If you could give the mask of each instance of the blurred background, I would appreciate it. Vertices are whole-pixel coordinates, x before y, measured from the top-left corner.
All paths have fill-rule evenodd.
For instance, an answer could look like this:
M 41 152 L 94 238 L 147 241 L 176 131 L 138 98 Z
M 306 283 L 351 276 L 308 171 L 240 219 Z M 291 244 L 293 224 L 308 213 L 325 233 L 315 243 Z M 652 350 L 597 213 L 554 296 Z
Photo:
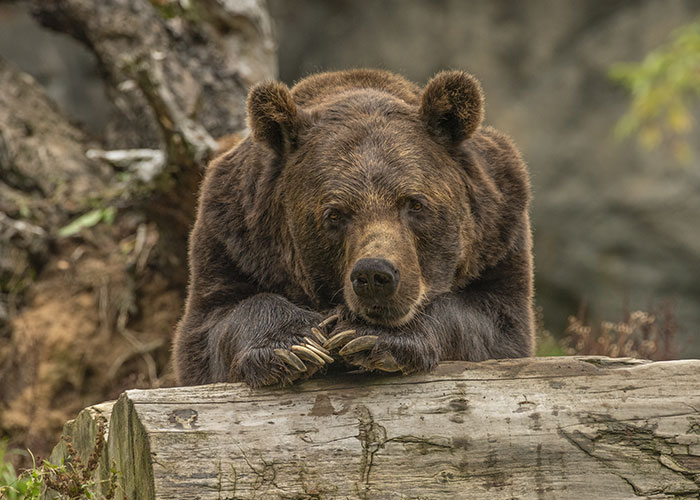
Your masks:
M 540 355 L 597 354 L 665 359 L 700 357 L 700 154 L 696 123 L 700 88 L 700 8 L 694 0 L 457 1 L 243 0 L 150 0 L 0 2 L 0 434 L 9 440 L 8 448 L 29 448 L 44 457 L 57 440 L 63 423 L 85 406 L 114 397 L 127 388 L 173 384 L 169 361 L 170 337 L 182 307 L 186 282 L 186 235 L 192 221 L 196 189 L 206 159 L 244 127 L 244 98 L 249 86 L 262 78 L 279 78 L 290 85 L 312 72 L 357 67 L 378 67 L 395 71 L 422 85 L 441 69 L 465 69 L 480 78 L 486 94 L 486 122 L 509 134 L 519 146 L 530 169 L 534 194 L 533 211 Z M 13 455 L 14 463 L 26 463 L 26 456 Z

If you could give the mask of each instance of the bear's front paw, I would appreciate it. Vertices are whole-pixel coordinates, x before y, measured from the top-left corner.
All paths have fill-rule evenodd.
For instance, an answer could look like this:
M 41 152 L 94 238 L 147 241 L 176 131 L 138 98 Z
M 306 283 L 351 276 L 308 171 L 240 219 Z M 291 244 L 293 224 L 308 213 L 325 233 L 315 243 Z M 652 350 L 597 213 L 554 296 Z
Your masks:
M 286 347 L 275 347 L 253 348 L 243 353 L 236 363 L 238 375 L 234 378 L 244 381 L 252 387 L 257 387 L 271 385 L 288 385 L 298 380 L 307 379 L 334 361 L 329 352 L 310 337 L 305 337 L 296 343 Z
M 439 358 L 437 350 L 426 337 L 417 334 L 384 330 L 370 326 L 363 326 L 350 329 L 341 327 L 337 328 L 324 345 L 326 349 L 333 351 L 337 350 L 338 355 L 349 365 L 359 367 L 369 371 L 377 370 L 387 372 L 413 373 L 430 371 L 437 365 Z

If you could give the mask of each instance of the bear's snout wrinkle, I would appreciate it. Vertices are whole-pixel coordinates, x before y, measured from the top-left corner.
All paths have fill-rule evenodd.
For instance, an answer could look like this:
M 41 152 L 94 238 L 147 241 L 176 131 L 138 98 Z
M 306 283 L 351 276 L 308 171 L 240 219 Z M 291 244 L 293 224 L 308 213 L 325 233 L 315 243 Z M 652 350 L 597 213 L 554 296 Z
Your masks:
M 400 277 L 398 269 L 387 259 L 375 258 L 364 258 L 357 261 L 352 270 L 350 277 L 355 294 L 365 299 L 371 299 L 380 301 L 394 295 L 398 287 Z
M 386 326 L 396 326 L 404 324 L 414 316 L 422 298 L 421 277 L 416 246 L 412 233 L 406 225 L 399 222 L 398 215 L 392 214 L 389 207 L 370 206 L 357 215 L 357 221 L 352 224 L 347 237 L 349 249 L 346 262 L 345 273 L 344 298 L 348 308 L 368 322 Z

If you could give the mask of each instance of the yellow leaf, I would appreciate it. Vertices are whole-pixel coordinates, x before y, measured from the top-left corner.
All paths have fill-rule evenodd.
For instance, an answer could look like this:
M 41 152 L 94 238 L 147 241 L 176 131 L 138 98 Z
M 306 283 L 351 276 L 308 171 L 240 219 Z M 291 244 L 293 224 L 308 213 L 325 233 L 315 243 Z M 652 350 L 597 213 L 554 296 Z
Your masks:
M 639 136 L 639 140 L 642 146 L 648 150 L 658 147 L 661 142 L 662 138 L 662 134 L 658 127 L 649 125 L 648 125 L 640 130 Z
M 686 133 L 690 131 L 692 124 L 692 120 L 690 114 L 681 106 L 674 106 L 668 110 L 667 117 L 668 124 L 673 131 L 680 134 Z

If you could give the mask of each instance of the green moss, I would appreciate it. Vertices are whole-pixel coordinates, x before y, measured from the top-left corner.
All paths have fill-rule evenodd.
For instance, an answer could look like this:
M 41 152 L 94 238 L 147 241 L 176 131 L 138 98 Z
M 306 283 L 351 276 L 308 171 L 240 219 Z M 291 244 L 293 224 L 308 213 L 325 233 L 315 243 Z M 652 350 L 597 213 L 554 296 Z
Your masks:
M 200 24 L 203 22 L 201 8 L 195 0 L 150 0 L 150 2 L 160 15 L 167 20 L 180 17 L 194 24 Z
M 160 15 L 165 19 L 172 19 L 179 16 L 182 10 L 178 2 L 174 1 L 150 0 L 150 2 Z

